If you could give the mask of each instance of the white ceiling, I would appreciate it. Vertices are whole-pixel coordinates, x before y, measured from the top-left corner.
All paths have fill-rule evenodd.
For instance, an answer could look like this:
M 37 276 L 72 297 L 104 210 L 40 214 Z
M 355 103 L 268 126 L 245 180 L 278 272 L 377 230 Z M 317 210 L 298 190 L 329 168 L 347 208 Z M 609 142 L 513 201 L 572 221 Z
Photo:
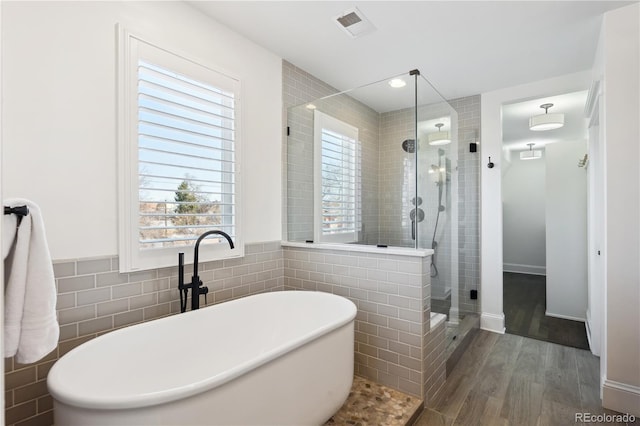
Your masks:
M 593 63 L 603 12 L 634 2 L 604 1 L 292 1 L 208 1 L 194 0 L 187 2 L 207 15 L 338 89 L 342 91 L 369 85 L 349 93 L 380 112 L 406 107 L 406 93 L 414 91 L 410 85 L 391 95 L 384 80 L 417 68 L 444 98 L 453 99 L 590 69 Z M 562 139 L 581 139 L 586 137 L 583 113 L 586 92 L 556 96 L 503 106 L 503 140 L 506 149 L 517 150 L 528 149 L 526 143 L 535 143 L 537 148 Z M 349 37 L 333 20 L 355 6 L 377 27 L 374 32 L 355 39 Z M 565 127 L 545 132 L 531 132 L 528 127 L 529 116 L 544 112 L 538 105 L 548 102 L 556 104 L 550 111 L 565 113 Z M 437 92 L 422 84 L 429 98 L 437 97 Z M 423 131 L 432 131 L 435 122 L 427 122 Z M 376 100 L 384 90 L 384 102 Z M 383 80 L 380 84 L 368 84 Z
M 584 70 L 592 67 L 602 14 L 607 11 L 633 2 L 599 1 L 308 1 L 194 1 L 188 2 L 209 16 L 340 90 L 354 88 L 417 68 L 445 98 L 452 99 Z M 332 20 L 354 5 L 378 28 L 374 32 L 355 39 L 351 38 Z

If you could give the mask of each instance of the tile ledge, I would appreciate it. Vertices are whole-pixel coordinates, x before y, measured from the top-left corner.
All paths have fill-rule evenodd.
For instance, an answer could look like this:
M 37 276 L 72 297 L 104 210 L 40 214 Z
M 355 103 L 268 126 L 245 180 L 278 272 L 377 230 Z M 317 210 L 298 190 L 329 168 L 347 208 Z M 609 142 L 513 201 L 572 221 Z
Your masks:
M 282 241 L 281 243 L 282 247 L 305 248 L 319 250 L 332 250 L 358 252 L 397 255 L 413 257 L 425 257 L 433 255 L 434 251 L 431 249 L 417 249 L 393 246 L 387 247 L 379 247 L 370 245 L 352 244 L 313 243 L 309 243 Z
M 446 315 L 441 313 L 437 313 L 431 312 L 430 320 L 430 328 L 432 332 L 436 327 L 442 323 L 444 323 L 446 319 Z

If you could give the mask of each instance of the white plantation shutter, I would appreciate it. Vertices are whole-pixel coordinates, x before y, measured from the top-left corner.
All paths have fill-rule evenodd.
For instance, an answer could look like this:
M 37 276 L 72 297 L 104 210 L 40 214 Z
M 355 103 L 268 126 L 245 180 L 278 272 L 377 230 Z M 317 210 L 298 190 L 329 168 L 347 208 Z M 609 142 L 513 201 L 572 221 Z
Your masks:
M 315 136 L 314 141 L 315 185 L 315 231 L 314 240 L 321 242 L 354 242 L 358 240 L 358 234 L 360 230 L 361 214 L 360 186 L 361 184 L 360 145 L 358 141 L 358 129 L 323 113 L 315 110 L 314 115 L 314 126 Z
M 122 85 L 120 95 L 124 98 L 121 107 L 127 112 L 122 115 L 123 128 L 121 147 L 123 153 L 121 169 L 126 176 L 120 190 L 128 194 L 120 197 L 128 207 L 120 207 L 122 227 L 121 238 L 121 257 L 122 270 L 135 270 L 176 264 L 177 251 L 188 251 L 198 237 L 208 230 L 217 229 L 226 232 L 237 244 L 239 237 L 239 181 L 238 168 L 239 146 L 239 82 L 202 65 L 143 41 L 123 30 L 121 48 L 128 51 L 121 72 Z M 230 253 L 226 240 L 213 236 L 203 241 L 209 248 L 202 259 L 207 260 L 241 254 L 241 249 Z
M 215 228 L 234 236 L 234 94 L 201 83 L 141 60 L 138 67 L 138 138 L 139 192 L 139 242 L 142 249 L 190 244 L 205 230 Z

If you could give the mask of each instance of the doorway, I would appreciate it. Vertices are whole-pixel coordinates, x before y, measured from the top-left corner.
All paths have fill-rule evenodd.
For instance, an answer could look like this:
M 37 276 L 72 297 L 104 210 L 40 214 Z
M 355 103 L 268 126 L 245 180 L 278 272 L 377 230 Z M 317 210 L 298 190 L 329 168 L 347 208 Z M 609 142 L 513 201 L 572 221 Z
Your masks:
M 502 152 L 501 165 L 503 260 L 503 304 L 506 332 L 584 349 L 589 349 L 585 326 L 587 302 L 587 172 L 579 163 L 587 152 L 587 127 L 583 112 L 587 96 L 587 90 L 509 103 L 502 106 Z M 537 120 L 548 118 L 549 114 L 562 118 L 564 123 L 555 129 L 535 131 L 528 127 Z

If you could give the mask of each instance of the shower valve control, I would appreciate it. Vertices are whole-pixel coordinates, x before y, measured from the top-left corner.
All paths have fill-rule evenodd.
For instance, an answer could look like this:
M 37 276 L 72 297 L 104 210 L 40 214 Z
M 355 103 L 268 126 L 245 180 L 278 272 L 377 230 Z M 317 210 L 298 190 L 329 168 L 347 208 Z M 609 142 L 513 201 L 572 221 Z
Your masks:
M 416 238 L 416 227 L 418 222 L 422 222 L 424 220 L 425 216 L 424 211 L 417 207 L 410 211 L 411 228 L 412 238 L 414 241 Z

